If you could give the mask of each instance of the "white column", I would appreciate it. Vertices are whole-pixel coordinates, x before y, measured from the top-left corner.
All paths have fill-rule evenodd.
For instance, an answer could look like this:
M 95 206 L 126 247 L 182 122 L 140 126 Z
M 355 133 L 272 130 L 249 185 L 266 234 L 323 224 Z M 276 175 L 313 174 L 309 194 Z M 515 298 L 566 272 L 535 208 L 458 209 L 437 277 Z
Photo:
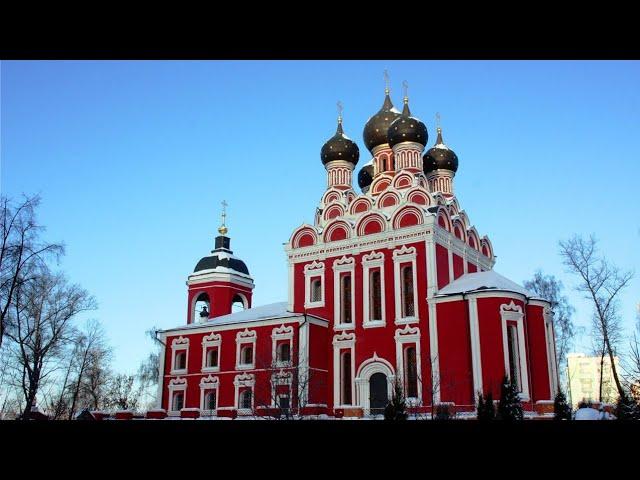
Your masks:
M 160 409 L 162 408 L 162 401 L 164 380 L 164 376 L 165 368 L 164 370 L 166 353 L 165 340 L 166 342 L 165 336 L 161 333 L 160 340 L 162 345 L 159 357 L 159 374 L 158 378 L 157 399 L 157 408 Z M 169 408 L 166 409 L 169 410 Z
M 470 329 L 471 348 L 472 360 L 472 366 L 474 390 L 474 401 L 478 392 L 483 392 L 481 356 L 481 351 L 479 333 L 479 327 L 477 305 L 477 299 L 474 297 L 467 297 L 468 302 Z
M 432 370 L 431 377 L 434 384 L 438 385 L 437 389 L 434 393 L 433 400 L 434 404 L 440 403 L 441 393 L 441 381 L 439 369 L 439 357 L 438 340 L 437 323 L 436 304 L 432 302 L 428 302 L 429 314 L 429 332 L 430 350 L 431 368 Z
M 426 238 L 426 256 L 427 278 L 427 298 L 432 298 L 438 291 L 437 275 L 436 252 L 436 248 L 433 233 Z

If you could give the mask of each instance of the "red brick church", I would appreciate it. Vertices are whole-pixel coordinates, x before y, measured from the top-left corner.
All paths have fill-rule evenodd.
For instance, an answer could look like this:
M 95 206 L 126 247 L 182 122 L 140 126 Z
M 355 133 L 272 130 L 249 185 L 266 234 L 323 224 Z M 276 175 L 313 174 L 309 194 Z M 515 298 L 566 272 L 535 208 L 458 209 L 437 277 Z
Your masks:
M 358 172 L 359 194 L 353 187 L 353 174 L 360 157 L 358 145 L 344 134 L 342 116 L 338 117 L 337 132 L 322 147 L 320 156 L 327 173 L 327 185 L 311 223 L 295 228 L 285 248 L 288 259 L 288 298 L 283 302 L 255 307 L 251 304 L 254 282 L 246 264 L 233 253 L 224 219 L 211 254 L 201 259 L 188 277 L 187 323 L 159 333 L 165 346 L 161 356 L 158 404 L 169 416 L 200 417 L 276 416 L 286 414 L 338 417 L 367 417 L 381 414 L 398 381 L 411 411 L 428 414 L 438 404 L 447 404 L 452 411 L 473 413 L 479 391 L 499 399 L 501 382 L 505 374 L 517 384 L 526 412 L 545 411 L 557 391 L 558 381 L 552 313 L 548 302 L 494 271 L 495 254 L 489 237 L 480 235 L 455 196 L 454 180 L 460 163 L 438 128 L 435 143 L 424 153 L 429 137 L 425 124 L 411 113 L 406 93 L 401 112 L 394 107 L 387 88 L 382 107 L 364 125 L 363 140 L 372 157 Z

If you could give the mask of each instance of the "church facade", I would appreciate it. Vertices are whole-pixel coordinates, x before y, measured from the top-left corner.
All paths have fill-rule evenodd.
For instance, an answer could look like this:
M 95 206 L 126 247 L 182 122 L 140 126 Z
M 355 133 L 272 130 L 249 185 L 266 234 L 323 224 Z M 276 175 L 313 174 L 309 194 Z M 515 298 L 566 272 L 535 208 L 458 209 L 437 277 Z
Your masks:
M 345 135 L 340 117 L 335 135 L 321 147 L 321 160 L 327 171 L 327 187 L 316 209 L 313 223 L 296 227 L 285 247 L 288 260 L 288 298 L 284 302 L 256 307 L 252 305 L 253 280 L 245 263 L 233 254 L 224 221 L 211 254 L 201 259 L 188 279 L 187 323 L 159 333 L 164 346 L 160 361 L 158 404 L 169 416 L 196 417 L 280 416 L 287 415 L 358 417 L 380 415 L 395 390 L 400 390 L 412 412 L 427 415 L 443 403 L 452 412 L 474 412 L 479 392 L 498 398 L 505 375 L 517 385 L 526 412 L 547 412 L 559 387 L 552 314 L 549 303 L 492 270 L 496 259 L 488 236 L 480 236 L 455 196 L 454 181 L 459 161 L 452 149 L 445 144 L 439 127 L 435 144 L 424 153 L 429 138 L 425 124 L 411 114 L 406 94 L 402 112 L 394 108 L 387 88 L 382 108 L 366 122 L 362 138 L 373 158 L 358 171 L 359 194 L 353 187 L 353 172 L 359 160 L 359 147 Z

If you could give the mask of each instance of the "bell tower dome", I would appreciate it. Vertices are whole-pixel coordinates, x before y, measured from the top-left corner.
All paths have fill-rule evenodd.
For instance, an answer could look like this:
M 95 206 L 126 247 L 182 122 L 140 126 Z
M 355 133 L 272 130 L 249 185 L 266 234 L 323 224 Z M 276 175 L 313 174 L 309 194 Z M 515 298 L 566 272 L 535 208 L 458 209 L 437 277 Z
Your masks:
M 223 208 L 222 223 L 218 230 L 219 235 L 215 238 L 215 247 L 211 254 L 200 259 L 194 270 L 187 279 L 188 293 L 188 309 L 187 324 L 205 322 L 216 317 L 232 313 L 233 309 L 236 304 L 245 309 L 250 308 L 254 285 L 253 280 L 246 265 L 242 260 L 235 256 L 230 248 L 230 237 L 227 236 L 228 230 L 225 223 L 226 219 L 226 202 L 222 202 Z

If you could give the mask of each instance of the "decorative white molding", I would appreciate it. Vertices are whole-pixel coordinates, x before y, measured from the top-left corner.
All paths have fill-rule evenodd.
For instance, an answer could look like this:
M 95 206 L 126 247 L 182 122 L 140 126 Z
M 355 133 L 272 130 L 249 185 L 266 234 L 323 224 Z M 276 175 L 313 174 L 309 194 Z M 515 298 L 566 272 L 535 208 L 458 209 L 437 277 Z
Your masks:
M 325 283 L 324 278 L 325 266 L 323 262 L 314 261 L 312 263 L 305 265 L 304 269 L 305 281 L 305 308 L 317 308 L 325 306 Z M 318 301 L 311 301 L 311 280 L 319 276 L 320 282 L 321 299 Z
M 273 329 L 271 334 L 272 342 L 272 364 L 281 367 L 287 366 L 291 365 L 291 357 L 293 354 L 293 342 L 294 330 L 293 326 L 285 326 L 283 323 L 281 326 Z M 277 353 L 278 343 L 283 341 L 288 341 L 290 358 L 288 361 L 280 361 L 277 357 Z
M 174 417 L 177 411 L 179 416 L 179 410 L 174 409 L 174 398 L 176 393 L 181 392 L 183 396 L 183 409 L 186 404 L 187 379 L 179 377 L 170 380 L 168 387 L 169 393 L 169 400 L 168 411 L 172 413 Z
M 234 381 L 234 404 L 239 414 L 249 414 L 253 411 L 255 403 L 255 378 L 254 374 L 243 373 L 235 376 Z M 240 389 L 245 387 L 250 388 L 251 390 L 251 409 L 240 408 L 239 399 Z
M 407 397 L 407 401 L 411 404 L 419 404 L 422 397 L 422 386 L 423 380 L 421 366 L 420 330 L 417 326 L 412 328 L 409 324 L 402 329 L 396 329 L 394 337 L 396 345 L 396 367 L 398 376 L 402 379 L 404 392 L 406 392 L 405 363 L 405 354 L 404 356 L 405 347 L 413 345 L 416 350 L 417 384 L 418 397 Z
M 401 324 L 416 323 L 419 321 L 417 279 L 417 253 L 415 247 L 409 247 L 402 245 L 401 247 L 393 251 L 394 273 L 395 319 L 395 324 Z M 413 286 L 414 316 L 404 317 L 402 310 L 403 304 L 402 291 L 401 264 L 410 262 L 412 266 Z
M 477 306 L 477 299 L 474 297 L 468 297 L 469 322 L 470 328 L 471 353 L 472 357 L 472 367 L 474 390 L 474 398 L 479 393 L 484 393 L 483 387 L 482 372 L 481 347 L 479 333 L 478 311 Z
M 429 340 L 431 367 L 431 378 L 433 394 L 433 403 L 437 404 L 440 403 L 441 389 L 442 388 L 433 389 L 433 384 L 437 383 L 441 388 L 442 382 L 440 375 L 439 360 L 438 327 L 437 329 L 437 305 L 431 301 L 428 301 L 429 329 Z
M 202 365 L 201 369 L 203 373 L 210 372 L 215 372 L 219 371 L 220 367 L 221 349 L 221 335 L 214 332 L 211 332 L 210 334 L 203 337 L 202 340 Z M 210 348 L 217 348 L 217 360 L 215 366 L 208 366 L 207 363 L 208 352 Z
M 343 256 L 333 262 L 334 292 L 334 330 L 350 330 L 355 328 L 355 293 L 356 289 L 355 274 L 355 257 Z M 351 297 L 350 301 L 351 305 L 351 322 L 347 323 L 342 323 L 342 307 L 343 301 L 341 293 L 341 278 L 343 273 L 348 273 L 351 278 L 351 284 L 350 291 Z
M 363 276 L 363 328 L 369 328 L 382 327 L 386 325 L 386 302 L 385 283 L 384 260 L 384 253 L 372 251 L 370 254 L 366 254 L 362 256 Z M 380 268 L 380 276 L 381 318 L 371 320 L 371 296 L 370 285 L 371 269 Z
M 354 381 L 356 385 L 356 396 L 355 400 L 356 404 L 361 406 L 367 414 L 370 410 L 370 388 L 369 384 L 371 376 L 378 372 L 384 374 L 387 379 L 387 391 L 389 400 L 391 400 L 396 376 L 393 366 L 387 359 L 379 357 L 375 351 L 373 357 L 368 359 L 361 363 Z
M 528 401 L 530 397 L 529 390 L 527 356 L 528 351 L 526 346 L 524 334 L 524 323 L 523 318 L 524 316 L 522 307 L 512 301 L 508 304 L 502 304 L 500 307 L 500 313 L 502 321 L 502 335 L 505 373 L 508 377 L 510 372 L 509 363 L 508 341 L 507 337 L 508 333 L 507 327 L 510 320 L 516 322 L 516 326 L 518 341 L 518 350 L 521 393 L 521 400 Z
M 334 336 L 332 344 L 334 352 L 333 359 L 333 383 L 334 409 L 344 405 L 341 404 L 341 391 L 342 387 L 341 376 L 341 350 L 349 350 L 351 357 L 351 373 L 352 375 L 351 382 L 352 402 L 356 405 L 355 393 L 355 382 L 354 378 L 355 366 L 355 332 L 343 332 Z M 355 405 L 346 405 L 350 407 Z
M 180 336 L 172 340 L 172 351 L 171 366 L 170 375 L 178 375 L 183 374 L 188 372 L 189 356 L 189 338 Z M 183 352 L 184 352 L 185 356 L 185 367 L 180 369 L 181 368 L 176 368 L 176 358 L 177 354 Z
M 246 327 L 244 331 L 239 331 L 236 335 L 236 369 L 239 370 L 247 369 L 251 369 L 255 368 L 256 349 L 256 345 L 257 333 L 255 330 L 248 330 Z M 249 342 L 252 347 L 252 361 L 250 364 L 246 364 L 242 363 L 241 352 L 244 345 L 248 344 Z
M 213 414 L 218 407 L 219 399 L 219 381 L 218 377 L 214 377 L 210 375 L 207 377 L 203 377 L 200 382 L 200 404 L 201 414 L 204 416 L 209 416 Z M 207 408 L 206 401 L 206 397 L 207 393 L 212 390 L 216 391 L 215 392 L 215 396 L 216 402 L 215 407 L 212 412 L 212 410 Z
M 549 307 L 544 307 L 543 314 L 545 334 L 545 340 L 547 356 L 548 369 L 550 386 L 551 398 L 555 398 L 555 396 L 558 392 L 558 382 L 557 359 L 555 346 L 554 317 L 554 313 Z

